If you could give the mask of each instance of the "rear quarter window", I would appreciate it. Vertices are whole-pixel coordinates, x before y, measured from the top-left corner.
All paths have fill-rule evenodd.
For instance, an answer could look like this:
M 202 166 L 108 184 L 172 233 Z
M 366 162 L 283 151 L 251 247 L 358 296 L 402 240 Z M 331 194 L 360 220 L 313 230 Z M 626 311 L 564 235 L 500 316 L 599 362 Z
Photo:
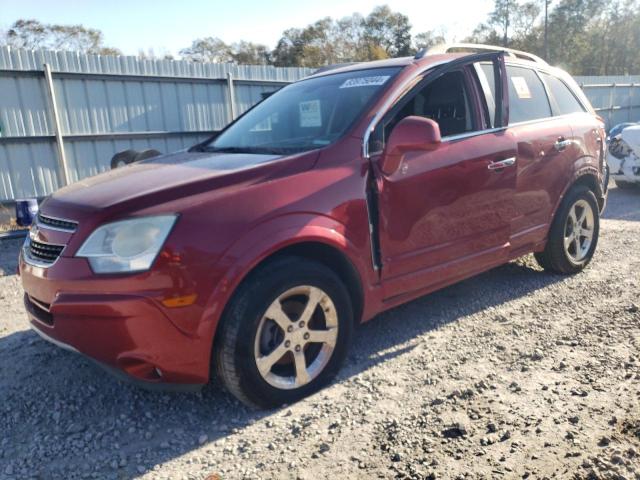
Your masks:
M 551 116 L 551 107 L 543 84 L 535 71 L 525 67 L 507 66 L 508 87 L 509 99 L 509 124 L 545 118 Z
M 550 74 L 542 73 L 543 77 L 550 91 L 551 95 L 555 101 L 554 110 L 554 115 L 562 115 L 586 111 L 566 84 L 558 78 Z

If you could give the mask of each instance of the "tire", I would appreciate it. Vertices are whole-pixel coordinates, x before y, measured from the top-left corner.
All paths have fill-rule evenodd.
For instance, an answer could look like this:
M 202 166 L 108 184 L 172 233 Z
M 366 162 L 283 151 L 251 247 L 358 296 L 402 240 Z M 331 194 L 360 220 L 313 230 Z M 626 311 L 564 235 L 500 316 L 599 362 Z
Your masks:
M 137 153 L 134 158 L 132 163 L 135 163 L 144 160 L 156 157 L 161 155 L 163 154 L 159 151 L 155 149 L 148 149 L 141 152 Z
M 590 262 L 597 246 L 599 231 L 599 210 L 597 201 L 593 192 L 584 186 L 576 186 L 570 190 L 562 202 L 556 214 L 551 227 L 545 250 L 534 254 L 537 261 L 545 270 L 562 274 L 574 274 L 584 269 Z M 583 212 L 586 212 L 584 219 L 579 225 L 580 231 L 577 242 L 575 237 L 576 226 L 581 220 Z M 590 242 L 586 242 L 590 234 Z M 564 247 L 566 239 L 568 247 Z M 570 220 L 576 218 L 577 222 Z M 590 214 L 586 211 L 590 208 Z
M 353 310 L 346 287 L 335 273 L 320 263 L 297 257 L 281 257 L 261 266 L 242 283 L 226 308 L 216 335 L 212 358 L 212 370 L 225 388 L 245 404 L 255 408 L 270 408 L 293 403 L 319 390 L 334 378 L 346 355 L 353 331 Z M 311 314 L 307 314 L 308 301 L 312 297 L 320 300 Z M 307 378 L 296 369 L 302 358 L 305 363 Z M 307 319 L 312 327 L 300 325 Z M 309 339 L 321 340 L 320 334 L 326 343 L 319 343 Z
M 111 169 L 121 168 L 133 162 L 135 158 L 138 153 L 137 150 L 129 149 L 124 151 L 116 153 L 112 158 L 110 163 Z

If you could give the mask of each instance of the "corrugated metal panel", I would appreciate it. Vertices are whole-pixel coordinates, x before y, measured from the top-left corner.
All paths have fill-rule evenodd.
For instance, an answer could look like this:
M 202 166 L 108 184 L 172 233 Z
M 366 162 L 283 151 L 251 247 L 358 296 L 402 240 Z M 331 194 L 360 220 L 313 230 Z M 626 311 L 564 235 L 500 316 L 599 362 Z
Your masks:
M 115 153 L 130 149 L 141 151 L 149 149 L 154 149 L 164 152 L 172 152 L 184 149 L 206 139 L 207 135 L 191 135 L 187 134 L 168 137 L 143 139 L 137 139 L 117 140 L 113 139 L 97 140 L 86 140 L 80 139 L 66 140 L 65 145 L 67 160 L 70 164 L 72 181 L 76 181 L 109 170 L 111 159 Z
M 276 91 L 279 87 L 271 85 L 244 85 L 240 84 L 235 86 L 235 90 L 237 114 L 241 114 L 257 103 L 262 100 L 262 93 L 266 93 Z
M 0 70 L 41 70 L 44 63 L 49 63 L 53 71 L 62 72 L 127 75 L 137 75 L 171 77 L 210 78 L 225 79 L 229 71 L 235 79 L 254 80 L 267 80 L 289 82 L 297 80 L 312 73 L 314 69 L 292 67 L 288 68 L 278 68 L 271 66 L 237 65 L 231 64 L 205 64 L 186 61 L 162 60 L 148 60 L 130 56 L 111 56 L 89 55 L 75 52 L 53 51 L 32 51 L 0 47 Z
M 58 188 L 57 168 L 55 148 L 53 141 L 39 141 L 37 142 L 11 143 L 4 144 L 0 142 L 0 199 L 4 200 L 25 197 L 38 197 L 46 195 Z
M 0 201 L 25 196 L 43 196 L 58 188 L 58 162 L 54 134 L 55 126 L 43 70 L 45 62 L 51 66 L 61 132 L 64 138 L 70 178 L 74 181 L 106 170 L 114 153 L 131 148 L 138 150 L 153 148 L 166 152 L 182 149 L 204 139 L 206 135 L 202 133 L 221 129 L 230 121 L 230 111 L 227 75 L 231 73 L 234 83 L 236 115 L 240 114 L 262 99 L 262 93 L 278 90 L 282 84 L 300 79 L 312 73 L 312 69 L 222 64 L 198 64 L 185 61 L 143 60 L 136 57 L 86 55 L 73 52 L 16 50 L 0 46 L 0 133 L 0 144 Z M 640 76 L 630 77 L 576 77 L 592 103 L 608 121 L 609 125 L 631 119 L 640 121 L 640 88 L 620 85 L 633 83 L 640 84 Z M 638 108 L 625 108 L 634 105 Z
M 576 81 L 580 84 L 593 106 L 605 120 L 609 129 L 619 123 L 631 121 L 640 121 L 640 75 L 634 76 L 590 76 L 576 77 Z
M 54 135 L 55 127 L 51 105 L 42 66 L 47 62 L 51 66 L 61 132 L 63 136 L 70 178 L 74 181 L 106 170 L 114 153 L 131 148 L 141 151 L 150 148 L 168 152 L 186 148 L 207 138 L 203 133 L 221 129 L 231 120 L 228 98 L 227 73 L 233 77 L 238 115 L 261 99 L 261 93 L 279 88 L 278 82 L 291 82 L 311 74 L 314 70 L 302 68 L 277 68 L 269 66 L 241 66 L 229 64 L 197 64 L 185 61 L 143 60 L 136 57 L 87 55 L 73 52 L 18 50 L 0 46 L 0 138 L 0 176 L 0 201 L 21 196 L 43 196 L 58 188 L 58 162 Z M 134 138 L 113 137 L 133 133 Z M 153 131 L 151 138 L 142 134 Z

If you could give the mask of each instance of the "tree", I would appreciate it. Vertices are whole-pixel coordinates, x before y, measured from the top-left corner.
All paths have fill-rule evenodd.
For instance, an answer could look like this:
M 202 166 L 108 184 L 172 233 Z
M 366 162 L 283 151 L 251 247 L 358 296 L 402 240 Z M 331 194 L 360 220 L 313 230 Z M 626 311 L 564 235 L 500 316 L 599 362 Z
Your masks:
M 547 26 L 549 53 L 547 61 L 562 66 L 574 75 L 613 75 L 636 74 L 640 71 L 640 56 L 636 55 L 640 48 L 640 0 L 559 0 L 549 13 Z M 495 0 L 495 8 L 486 21 L 478 26 L 467 40 L 481 43 L 502 44 L 519 49 L 545 56 L 544 39 L 544 20 L 540 18 L 544 0 L 532 1 L 524 3 L 513 0 Z
M 422 49 L 427 49 L 434 46 L 439 44 L 446 43 L 446 41 L 444 33 L 437 33 L 432 30 L 430 31 L 422 32 L 414 36 L 413 42 L 414 50 L 418 51 Z
M 414 49 L 412 43 L 411 26 L 406 15 L 391 11 L 386 5 L 374 9 L 366 18 L 358 13 L 338 20 L 327 17 L 319 20 L 303 28 L 292 28 L 284 31 L 271 56 L 273 64 L 279 66 L 304 66 L 313 67 L 336 63 L 373 60 L 413 54 Z
M 241 42 L 235 43 L 231 45 L 231 55 L 233 62 L 238 64 L 259 65 L 265 65 L 270 63 L 270 54 L 269 49 L 265 45 L 242 41 Z
M 202 63 L 206 62 L 217 63 L 229 63 L 233 61 L 232 53 L 230 46 L 217 37 L 207 37 L 194 40 L 191 46 L 180 51 L 180 55 L 185 59 L 190 61 Z
M 4 44 L 15 48 L 36 49 L 69 50 L 92 54 L 119 55 L 119 50 L 103 46 L 103 35 L 100 30 L 89 28 L 79 25 L 44 24 L 36 20 L 31 19 L 25 20 L 20 19 L 13 23 L 6 32 L 0 41 Z
M 386 53 L 388 57 L 393 57 L 406 56 L 412 54 L 411 35 L 411 25 L 407 16 L 393 11 L 387 5 L 377 7 L 368 15 L 364 21 L 364 37 L 369 48 L 381 47 Z

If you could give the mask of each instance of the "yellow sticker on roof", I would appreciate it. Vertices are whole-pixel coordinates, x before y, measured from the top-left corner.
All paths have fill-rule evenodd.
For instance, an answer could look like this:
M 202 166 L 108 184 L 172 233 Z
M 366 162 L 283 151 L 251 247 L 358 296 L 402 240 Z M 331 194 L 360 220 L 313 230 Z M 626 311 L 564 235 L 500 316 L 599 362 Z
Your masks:
M 531 93 L 525 78 L 520 76 L 512 76 L 511 80 L 515 89 L 516 93 L 520 99 L 532 99 Z

